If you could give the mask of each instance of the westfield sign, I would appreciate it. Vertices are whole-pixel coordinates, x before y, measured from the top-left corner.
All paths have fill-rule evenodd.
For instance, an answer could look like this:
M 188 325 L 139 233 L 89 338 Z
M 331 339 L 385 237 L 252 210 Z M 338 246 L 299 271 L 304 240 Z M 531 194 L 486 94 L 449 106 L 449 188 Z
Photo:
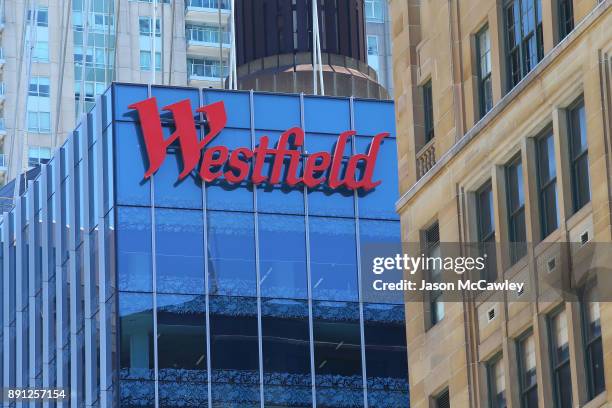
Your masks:
M 367 154 L 355 154 L 344 163 L 342 154 L 356 131 L 347 131 L 340 134 L 333 152 L 316 152 L 308 154 L 301 175 L 299 170 L 302 153 L 299 149 L 304 143 L 304 131 L 297 126 L 282 133 L 276 146 L 271 147 L 269 137 L 262 136 L 257 147 L 253 149 L 246 147 L 240 147 L 231 151 L 225 146 L 208 147 L 209 143 L 226 127 L 227 119 L 224 103 L 218 102 L 198 108 L 196 112 L 203 113 L 206 117 L 209 131 L 200 142 L 190 100 L 185 100 L 163 107 L 162 110 L 168 111 L 173 115 L 175 130 L 169 137 L 164 138 L 161 120 L 156 99 L 153 97 L 130 105 L 130 109 L 136 110 L 139 116 L 149 162 L 149 167 L 144 176 L 149 179 L 161 166 L 167 154 L 167 148 L 178 139 L 183 166 L 178 180 L 182 180 L 199 166 L 199 175 L 203 181 L 210 183 L 221 178 L 231 184 L 238 184 L 247 179 L 255 185 L 266 183 L 272 185 L 283 183 L 289 186 L 304 185 L 313 188 L 326 183 L 332 189 L 345 188 L 349 190 L 371 190 L 382 183 L 372 179 L 381 143 L 388 133 L 380 133 L 373 138 Z M 264 166 L 267 160 L 271 165 L 264 175 Z

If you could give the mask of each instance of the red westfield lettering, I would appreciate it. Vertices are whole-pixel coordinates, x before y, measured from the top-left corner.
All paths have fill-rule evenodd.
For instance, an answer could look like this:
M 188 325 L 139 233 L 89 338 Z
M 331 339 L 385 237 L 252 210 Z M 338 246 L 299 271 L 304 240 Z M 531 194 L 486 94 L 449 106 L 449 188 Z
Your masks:
M 320 152 L 310 153 L 305 161 L 301 175 L 299 170 L 302 153 L 298 149 L 304 145 L 304 131 L 298 127 L 294 127 L 282 133 L 275 147 L 271 147 L 269 137 L 262 136 L 257 147 L 253 149 L 246 147 L 240 147 L 231 151 L 225 146 L 208 147 L 209 143 L 226 127 L 227 119 L 224 103 L 218 102 L 198 108 L 195 112 L 201 112 L 206 116 L 208 130 L 203 140 L 199 140 L 193 111 L 189 100 L 185 100 L 163 107 L 162 110 L 171 112 L 174 120 L 174 132 L 165 139 L 156 99 L 153 97 L 128 106 L 138 112 L 150 166 L 143 177 L 149 178 L 161 167 L 167 154 L 168 147 L 178 139 L 183 167 L 178 180 L 184 179 L 199 166 L 199 175 L 202 180 L 209 183 L 222 178 L 232 184 L 237 184 L 249 178 L 254 185 L 265 183 L 275 185 L 283 182 L 291 187 L 302 183 L 311 188 L 327 183 L 332 190 L 343 187 L 350 190 L 361 189 L 367 191 L 379 185 L 381 181 L 373 181 L 373 175 L 381 143 L 388 133 L 381 133 L 372 138 L 368 153 L 352 155 L 344 164 L 343 153 L 355 131 L 347 131 L 340 134 L 333 152 Z M 264 168 L 267 160 L 271 164 L 264 175 Z

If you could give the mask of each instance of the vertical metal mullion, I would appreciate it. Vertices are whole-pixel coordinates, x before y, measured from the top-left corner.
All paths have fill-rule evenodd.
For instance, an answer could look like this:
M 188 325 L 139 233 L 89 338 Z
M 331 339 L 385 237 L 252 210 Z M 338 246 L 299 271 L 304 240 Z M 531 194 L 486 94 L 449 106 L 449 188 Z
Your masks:
M 42 165 L 40 178 L 41 190 L 39 199 L 41 200 L 41 211 L 40 218 L 42 221 L 40 231 L 41 253 L 41 258 L 42 314 L 42 384 L 43 388 L 50 388 L 55 385 L 51 383 L 50 369 L 51 367 L 52 353 L 50 348 L 52 331 L 50 323 L 52 314 L 51 307 L 50 275 L 49 264 L 49 209 L 47 204 L 48 198 L 48 165 Z M 47 399 L 42 402 L 43 408 L 47 408 L 51 405 Z
M 111 294 L 109 288 L 111 277 L 107 275 L 106 242 L 106 225 L 104 203 L 105 187 L 112 188 L 112 180 L 110 186 L 104 184 L 104 172 L 105 164 L 103 128 L 104 116 L 102 96 L 98 96 L 96 106 L 96 114 L 99 119 L 96 123 L 98 127 L 94 130 L 98 136 L 94 149 L 97 158 L 98 170 L 96 184 L 98 199 L 96 203 L 98 218 L 98 251 L 99 285 L 98 289 L 99 327 L 99 348 L 100 408 L 110 408 L 113 401 L 111 390 L 112 385 L 112 315 L 109 311 Z M 112 166 L 112 163 L 106 163 L 106 166 Z
M 28 251 L 26 255 L 28 258 L 28 318 L 29 323 L 27 335 L 29 339 L 28 345 L 29 363 L 29 388 L 37 388 L 36 379 L 36 375 L 37 361 L 42 357 L 37 351 L 40 341 L 40 334 L 38 328 L 37 321 L 40 316 L 40 312 L 37 308 L 36 295 L 37 297 L 36 276 L 35 248 L 36 228 L 37 220 L 35 220 L 35 193 L 34 181 L 28 181 L 28 187 L 26 192 L 27 198 L 27 206 L 26 210 L 29 218 L 28 227 Z M 32 407 L 39 405 L 34 401 L 30 401 L 28 405 Z
M 263 362 L 262 322 L 261 313 L 261 294 L 260 275 L 261 275 L 259 259 L 259 242 L 258 219 L 257 186 L 253 186 L 253 193 L 254 217 L 255 256 L 256 276 L 257 315 L 258 333 L 259 376 L 260 380 L 260 407 L 264 408 Z M 254 111 L 254 92 L 252 89 L 249 94 L 250 104 L 250 115 L 251 147 L 255 149 L 255 134 Z
M 81 291 L 81 275 L 78 269 L 77 258 L 77 244 L 76 239 L 77 215 L 76 200 L 75 198 L 77 193 L 75 171 L 75 150 L 76 134 L 73 134 L 72 139 L 68 146 L 67 160 L 68 164 L 68 178 L 70 181 L 67 197 L 68 206 L 71 210 L 70 215 L 70 225 L 68 238 L 70 275 L 70 304 L 69 308 L 70 318 L 70 354 L 71 358 L 70 367 L 70 374 L 71 378 L 70 385 L 70 404 L 72 408 L 79 408 L 79 393 L 82 392 L 83 376 L 83 366 L 79 348 L 79 333 L 83 334 L 81 325 L 82 315 L 80 312 L 82 294 Z
M 306 257 L 307 287 L 308 314 L 309 334 L 309 351 L 310 357 L 311 379 L 312 408 L 316 408 L 315 362 L 314 349 L 314 333 L 313 310 L 312 282 L 311 269 L 310 237 L 309 222 L 308 188 L 305 184 L 303 188 L 304 193 L 305 223 L 305 235 Z M 301 128 L 305 130 L 304 96 L 303 92 L 300 95 L 300 120 Z
M 95 323 L 96 306 L 93 302 L 95 295 L 96 284 L 94 272 L 91 267 L 90 256 L 91 252 L 90 231 L 90 220 L 89 207 L 88 203 L 90 198 L 89 171 L 90 162 L 89 157 L 89 148 L 90 132 L 94 129 L 90 129 L 90 124 L 93 119 L 91 114 L 87 114 L 84 118 L 83 126 L 82 140 L 79 146 L 82 154 L 81 170 L 82 176 L 80 185 L 82 190 L 81 213 L 84 220 L 83 232 L 84 286 L 84 338 L 85 360 L 84 371 L 85 385 L 84 389 L 85 393 L 85 403 L 86 407 L 92 407 L 96 400 L 94 393 L 97 381 L 97 373 L 94 369 L 96 364 Z
M 206 329 L 205 327 L 206 339 L 207 389 L 208 407 L 212 407 L 212 379 L 211 348 L 210 311 L 209 275 L 209 267 L 208 263 L 209 259 L 208 250 L 208 234 L 207 211 L 206 181 L 202 181 L 202 194 L 204 242 L 204 262 L 205 284 L 205 313 Z M 200 89 L 200 105 L 204 105 L 204 91 Z M 202 123 L 202 113 L 199 113 L 200 123 Z M 202 125 L 200 124 L 200 132 L 203 132 Z
M 359 311 L 360 320 L 359 323 L 361 347 L 362 373 L 363 392 L 364 402 L 364 408 L 368 408 L 367 377 L 365 347 L 364 318 L 363 301 L 362 274 L 361 255 L 360 230 L 358 196 L 357 190 L 354 190 L 354 197 L 355 224 L 356 244 L 357 268 L 358 287 Z M 350 97 L 350 124 L 351 130 L 355 130 L 354 111 L 354 97 Z M 352 139 L 352 143 L 353 153 L 356 153 L 357 148 L 356 135 L 350 139 Z
M 152 258 L 152 274 L 153 308 L 153 331 L 154 361 L 154 378 L 155 400 L 155 407 L 159 408 L 159 376 L 158 353 L 158 337 L 157 314 L 157 275 L 156 252 L 156 230 L 155 207 L 155 177 L 153 174 L 150 179 L 151 222 Z M 148 96 L 152 97 L 152 88 L 150 84 L 148 87 Z M 156 25 L 154 21 L 152 25 Z
M 15 326 L 11 319 L 14 314 L 15 286 L 15 276 L 10 269 L 11 243 L 12 238 L 10 216 L 6 211 L 3 215 L 2 242 L 4 255 L 3 262 L 3 346 L 2 344 L 4 357 L 3 364 L 3 388 L 15 387 L 15 367 L 14 363 L 16 354 L 14 345 L 11 339 L 15 331 Z M 5 408 L 10 406 L 8 399 L 2 403 Z
M 15 217 L 14 221 L 15 229 L 15 244 L 16 254 L 15 259 L 16 281 L 16 289 L 15 293 L 16 303 L 16 377 L 15 387 L 19 388 L 25 388 L 24 377 L 24 372 L 27 356 L 27 352 L 25 344 L 28 335 L 24 331 L 26 316 L 24 316 L 25 301 L 24 296 L 24 286 L 25 280 L 23 268 L 23 254 L 24 250 L 23 245 L 23 213 L 22 198 L 18 197 L 15 204 Z M 22 408 L 23 404 L 19 399 L 15 405 Z M 18 178 L 15 183 L 20 183 Z
M 69 334 L 66 330 L 68 324 L 66 303 L 67 305 L 67 296 L 66 289 L 67 283 L 66 276 L 64 276 L 62 264 L 65 249 L 62 240 L 63 231 L 66 227 L 66 221 L 62 215 L 62 169 L 64 165 L 62 158 L 61 150 L 58 150 L 57 160 L 55 163 L 55 170 L 54 177 L 52 182 L 55 183 L 55 192 L 53 198 L 57 219 L 53 219 L 56 248 L 55 266 L 56 270 L 55 276 L 56 282 L 56 327 L 55 331 L 56 339 L 56 384 L 58 388 L 66 389 L 69 384 L 69 379 L 65 364 L 67 363 L 64 357 L 64 352 L 65 340 L 69 339 Z M 64 407 L 68 405 L 68 401 L 58 400 L 57 405 L 58 408 Z

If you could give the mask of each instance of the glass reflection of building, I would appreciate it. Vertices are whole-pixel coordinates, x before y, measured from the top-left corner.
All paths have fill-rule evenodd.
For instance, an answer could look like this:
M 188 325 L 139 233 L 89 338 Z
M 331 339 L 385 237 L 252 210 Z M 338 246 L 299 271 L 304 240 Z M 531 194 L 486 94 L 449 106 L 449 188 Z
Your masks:
M 15 294 L 20 288 L 39 287 L 30 303 L 55 319 L 51 330 L 42 329 L 42 341 L 25 351 L 19 345 L 21 335 L 29 336 L 42 322 L 18 307 L 4 311 L 3 318 L 4 334 L 4 350 L 20 350 L 15 359 L 3 358 L 4 368 L 23 367 L 22 362 L 41 362 L 40 384 L 70 387 L 73 399 L 98 406 L 145 407 L 307 407 L 408 407 L 408 392 L 404 313 L 403 302 L 368 303 L 360 296 L 361 250 L 369 245 L 399 243 L 399 222 L 394 210 L 397 188 L 395 140 L 391 137 L 382 144 L 374 177 L 384 182 L 368 194 L 246 185 L 229 187 L 224 181 L 203 187 L 197 174 L 177 183 L 180 164 L 177 149 L 172 145 L 164 164 L 151 180 L 143 181 L 146 164 L 143 141 L 134 113 L 127 105 L 154 95 L 160 107 L 182 99 L 190 99 L 194 108 L 223 99 L 228 113 L 228 125 L 212 144 L 252 147 L 263 133 L 276 140 L 283 130 L 299 125 L 307 131 L 303 153 L 332 149 L 339 133 L 352 128 L 358 132 L 344 154 L 366 153 L 370 138 L 382 130 L 394 133 L 393 104 L 389 102 L 318 97 L 116 84 L 102 96 L 93 112 L 66 142 L 2 224 L 4 293 Z M 15 258 L 34 246 L 32 262 L 23 266 L 34 273 L 15 275 Z M 3 378 L 5 386 L 19 385 L 20 372 L 13 378 Z M 172 118 L 163 114 L 164 132 L 171 133 Z M 203 134 L 206 123 L 198 117 L 198 128 Z M 24 383 L 40 381 L 24 374 Z

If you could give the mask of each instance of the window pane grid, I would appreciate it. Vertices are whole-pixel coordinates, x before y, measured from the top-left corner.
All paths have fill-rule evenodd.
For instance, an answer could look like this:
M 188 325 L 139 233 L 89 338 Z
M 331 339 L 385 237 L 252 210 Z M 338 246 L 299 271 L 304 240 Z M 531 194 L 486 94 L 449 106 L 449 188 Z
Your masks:
M 513 0 L 506 5 L 505 11 L 506 17 L 506 38 L 508 73 L 508 88 L 513 88 L 523 77 L 527 75 L 543 57 L 543 44 L 541 18 L 541 0 Z

